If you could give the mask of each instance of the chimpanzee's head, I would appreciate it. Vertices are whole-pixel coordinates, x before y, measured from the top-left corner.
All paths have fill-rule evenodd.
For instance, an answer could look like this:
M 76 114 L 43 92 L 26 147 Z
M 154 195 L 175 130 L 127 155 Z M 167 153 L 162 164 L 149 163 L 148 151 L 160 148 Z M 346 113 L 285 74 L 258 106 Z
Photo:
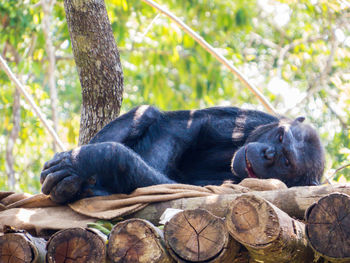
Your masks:
M 285 182 L 288 187 L 294 186 L 311 185 L 318 185 L 324 170 L 324 151 L 317 133 L 311 126 L 301 123 L 305 120 L 302 116 L 293 121 L 282 119 L 278 122 L 273 123 L 257 127 L 249 136 L 246 143 L 236 151 L 231 163 L 231 167 L 233 174 L 241 179 L 249 177 L 265 179 L 270 178 L 275 178 Z

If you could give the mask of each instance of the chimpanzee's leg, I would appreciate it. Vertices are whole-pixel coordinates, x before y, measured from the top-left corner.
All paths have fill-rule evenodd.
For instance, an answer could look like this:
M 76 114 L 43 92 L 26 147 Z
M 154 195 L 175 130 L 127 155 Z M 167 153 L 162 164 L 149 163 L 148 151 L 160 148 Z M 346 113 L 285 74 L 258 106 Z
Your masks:
M 171 183 L 175 182 L 169 178 L 144 162 L 140 156 L 127 147 L 119 143 L 113 142 L 104 142 L 92 144 L 82 146 L 71 151 L 56 154 L 54 158 L 46 163 L 41 174 L 42 192 L 45 194 L 49 194 L 54 201 L 61 203 L 76 199 L 84 195 L 82 188 L 88 188 L 99 194 L 99 189 L 103 189 L 107 193 L 129 193 L 139 187 L 158 184 Z
M 94 143 L 110 141 L 123 143 L 125 146 L 125 142 L 139 139 L 152 124 L 157 121 L 161 118 L 162 114 L 157 108 L 150 106 L 146 105 L 142 105 L 133 109 L 126 113 L 120 116 L 108 124 L 104 127 L 93 137 L 89 143 L 90 144 Z

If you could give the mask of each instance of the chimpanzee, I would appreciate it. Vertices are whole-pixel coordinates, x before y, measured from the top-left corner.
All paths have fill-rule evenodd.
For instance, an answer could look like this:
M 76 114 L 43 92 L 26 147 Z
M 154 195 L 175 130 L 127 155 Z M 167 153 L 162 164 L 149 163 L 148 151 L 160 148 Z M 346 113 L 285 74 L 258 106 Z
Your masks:
M 303 124 L 304 118 L 300 117 L 294 120 L 290 120 L 284 117 L 276 117 L 259 111 L 242 109 L 234 107 L 216 107 L 198 110 L 162 112 L 151 106 L 140 106 L 117 118 L 104 127 L 88 144 L 66 152 L 58 153 L 49 161 L 45 163 L 41 176 L 42 192 L 50 195 L 53 200 L 60 203 L 71 201 L 87 196 L 106 195 L 114 193 L 129 193 L 139 187 L 161 184 L 180 183 L 198 185 L 220 184 L 225 180 L 232 180 L 235 184 L 248 177 L 265 179 L 274 178 L 282 180 L 287 186 L 318 185 L 324 169 L 324 151 L 317 133 L 309 125 Z

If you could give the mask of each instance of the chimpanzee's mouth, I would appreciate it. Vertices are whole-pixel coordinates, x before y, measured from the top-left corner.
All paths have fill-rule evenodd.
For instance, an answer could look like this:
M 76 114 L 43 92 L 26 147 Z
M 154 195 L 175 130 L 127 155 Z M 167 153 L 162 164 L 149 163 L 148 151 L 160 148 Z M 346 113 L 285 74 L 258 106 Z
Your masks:
M 251 164 L 249 160 L 248 159 L 247 154 L 247 150 L 248 146 L 245 146 L 245 157 L 246 165 L 246 169 L 245 169 L 247 173 L 249 178 L 258 178 L 256 174 L 254 172 Z

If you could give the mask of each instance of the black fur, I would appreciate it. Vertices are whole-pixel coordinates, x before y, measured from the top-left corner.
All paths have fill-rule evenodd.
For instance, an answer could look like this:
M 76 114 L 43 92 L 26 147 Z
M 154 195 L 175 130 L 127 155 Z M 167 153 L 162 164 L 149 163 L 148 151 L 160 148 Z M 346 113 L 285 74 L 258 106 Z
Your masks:
M 104 127 L 88 144 L 70 151 L 56 154 L 53 159 L 45 164 L 41 175 L 42 191 L 46 194 L 50 194 L 53 200 L 62 203 L 86 196 L 103 195 L 114 193 L 129 193 L 139 187 L 167 183 L 184 183 L 198 185 L 219 184 L 228 179 L 237 183 L 246 177 L 273 178 L 281 179 L 289 186 L 318 184 L 324 168 L 324 154 L 318 135 L 311 127 L 302 123 L 304 119 L 300 118 L 293 121 L 275 117 L 259 111 L 245 110 L 233 107 L 217 107 L 200 110 L 164 112 L 150 106 L 140 106 L 121 116 Z M 250 169 L 246 164 L 251 164 Z

